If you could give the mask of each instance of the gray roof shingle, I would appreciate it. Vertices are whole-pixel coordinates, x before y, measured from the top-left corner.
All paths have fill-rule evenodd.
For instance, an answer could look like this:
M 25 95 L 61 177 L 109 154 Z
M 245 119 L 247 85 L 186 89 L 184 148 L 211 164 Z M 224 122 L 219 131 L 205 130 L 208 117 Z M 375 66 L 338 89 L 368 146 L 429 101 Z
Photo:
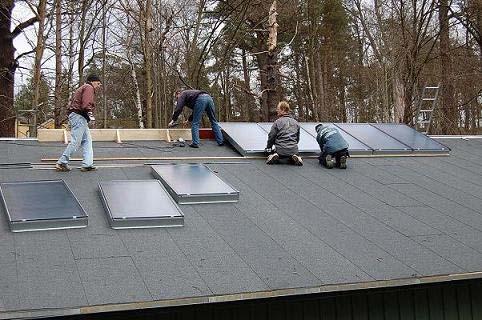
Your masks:
M 239 203 L 182 205 L 186 224 L 183 228 L 161 229 L 113 230 L 109 228 L 98 192 L 98 182 L 104 180 L 153 179 L 150 168 L 134 161 L 121 162 L 139 165 L 102 167 L 97 172 L 81 173 L 78 169 L 66 174 L 51 170 L 23 169 L 0 169 L 0 182 L 51 179 L 64 179 L 89 215 L 89 225 L 86 229 L 15 233 L 9 231 L 3 208 L 0 209 L 0 316 L 19 316 L 25 311 L 42 316 L 55 312 L 75 313 L 83 307 L 109 306 L 112 311 L 126 303 L 135 303 L 130 308 L 154 306 L 171 303 L 191 303 L 315 292 L 327 286 L 334 290 L 346 290 L 351 288 L 342 284 L 356 284 L 352 288 L 367 286 L 402 284 L 396 279 L 414 279 L 421 282 L 425 277 L 468 273 L 481 278 L 482 257 L 482 139 L 466 141 L 449 139 L 441 141 L 452 148 L 451 157 L 411 158 L 350 158 L 347 171 L 322 169 L 315 159 L 306 159 L 303 168 L 283 165 L 266 166 L 263 160 L 247 160 L 242 164 L 208 164 L 220 177 L 240 191 Z M 95 143 L 94 150 L 96 157 L 217 156 L 238 156 L 230 147 L 218 148 L 214 142 L 206 141 L 201 149 L 175 148 L 160 142 L 140 142 L 132 144 Z M 26 141 L 19 144 L 0 140 L 0 162 L 39 162 L 42 157 L 56 158 L 65 146 Z

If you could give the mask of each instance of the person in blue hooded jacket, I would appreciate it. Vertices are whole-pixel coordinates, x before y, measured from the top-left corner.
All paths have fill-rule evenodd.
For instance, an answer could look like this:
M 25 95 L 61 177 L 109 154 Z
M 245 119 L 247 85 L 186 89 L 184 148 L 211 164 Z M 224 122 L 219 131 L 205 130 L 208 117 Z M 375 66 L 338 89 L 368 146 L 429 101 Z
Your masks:
M 329 169 L 336 167 L 343 169 L 347 169 L 347 157 L 349 157 L 348 149 L 349 145 L 336 128 L 327 126 L 322 124 L 318 124 L 315 128 L 317 134 L 317 138 L 316 138 L 321 150 L 321 154 L 319 158 L 319 162 L 324 166 Z

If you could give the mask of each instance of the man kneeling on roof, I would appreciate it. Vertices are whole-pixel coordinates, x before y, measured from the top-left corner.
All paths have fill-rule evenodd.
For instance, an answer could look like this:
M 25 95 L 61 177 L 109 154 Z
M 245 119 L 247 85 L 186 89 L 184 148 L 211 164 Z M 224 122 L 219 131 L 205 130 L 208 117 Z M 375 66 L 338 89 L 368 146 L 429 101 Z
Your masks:
M 349 145 L 341 135 L 337 129 L 333 127 L 324 126 L 323 124 L 318 124 L 315 128 L 317 134 L 317 138 L 316 138 L 321 150 L 321 154 L 319 158 L 319 162 L 324 166 L 329 169 L 333 168 L 334 166 L 343 169 L 347 169 L 347 157 L 349 157 L 348 149 Z
M 265 152 L 270 153 L 266 162 L 268 164 L 273 164 L 278 163 L 280 159 L 286 159 L 293 164 L 300 166 L 304 165 L 302 159 L 298 154 L 298 144 L 300 137 L 300 127 L 298 123 L 290 114 L 291 110 L 289 104 L 285 101 L 280 101 L 276 110 L 279 117 L 273 124 L 268 136 L 267 146 Z M 274 144 L 275 150 L 271 150 Z

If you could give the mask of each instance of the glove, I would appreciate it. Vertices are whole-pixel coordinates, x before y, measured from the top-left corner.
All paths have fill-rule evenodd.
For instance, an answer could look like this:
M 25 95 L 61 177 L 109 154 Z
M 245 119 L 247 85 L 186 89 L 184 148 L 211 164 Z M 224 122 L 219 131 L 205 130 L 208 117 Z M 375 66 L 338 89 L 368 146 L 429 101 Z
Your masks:
M 90 121 L 95 121 L 95 117 L 93 113 L 93 111 L 92 113 L 91 111 L 87 113 L 88 116 Z
M 169 128 L 173 127 L 179 124 L 175 121 L 173 120 L 171 120 L 168 125 Z

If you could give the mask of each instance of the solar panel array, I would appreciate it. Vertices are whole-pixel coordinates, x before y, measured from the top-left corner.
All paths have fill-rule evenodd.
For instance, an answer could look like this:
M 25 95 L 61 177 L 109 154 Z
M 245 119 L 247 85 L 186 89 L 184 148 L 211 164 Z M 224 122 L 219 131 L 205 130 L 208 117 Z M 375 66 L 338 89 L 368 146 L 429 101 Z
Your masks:
M 349 152 L 353 155 L 412 155 L 419 154 L 448 155 L 450 151 L 448 147 L 413 129 L 404 124 L 387 123 L 383 124 L 357 123 L 322 123 L 325 125 L 336 128 L 349 144 Z M 223 122 L 220 125 L 223 131 L 225 137 L 236 149 L 240 153 L 245 156 L 250 155 L 257 155 L 264 154 L 268 134 L 271 128 L 272 123 L 245 123 Z M 304 123 L 300 123 L 300 141 L 298 145 L 300 153 L 307 154 L 319 153 L 320 149 L 316 139 L 316 135 L 315 126 L 320 123 L 309 122 Z
M 231 202 L 239 201 L 239 192 L 216 175 L 213 171 L 203 164 L 167 164 L 152 166 L 153 174 L 160 180 L 123 180 L 103 181 L 99 183 L 100 196 L 110 225 L 113 229 L 146 228 L 163 227 L 177 227 L 184 226 L 184 215 L 177 203 L 184 204 Z M 12 232 L 75 228 L 86 227 L 88 223 L 87 215 L 74 195 L 63 180 L 48 180 L 40 181 L 0 183 L 0 195 Z

